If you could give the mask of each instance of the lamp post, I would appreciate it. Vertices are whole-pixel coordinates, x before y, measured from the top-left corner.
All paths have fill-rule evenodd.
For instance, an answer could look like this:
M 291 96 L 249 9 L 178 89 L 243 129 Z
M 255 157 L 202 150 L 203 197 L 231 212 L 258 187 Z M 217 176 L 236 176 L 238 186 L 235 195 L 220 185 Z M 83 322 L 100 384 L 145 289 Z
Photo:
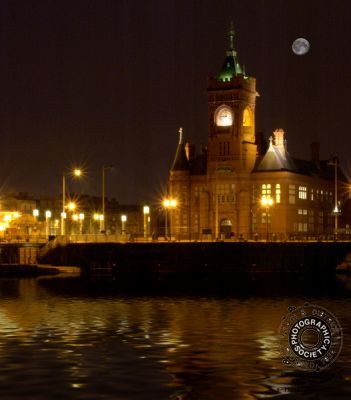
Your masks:
M 261 204 L 264 208 L 265 206 L 266 214 L 266 242 L 268 242 L 269 238 L 269 221 L 268 216 L 269 208 L 273 205 L 273 201 L 272 198 L 268 197 L 263 197 L 261 200 Z
M 163 205 L 165 209 L 165 238 L 168 239 L 168 210 L 170 209 L 174 209 L 177 205 L 177 200 L 172 198 L 167 198 L 163 200 Z M 172 220 L 171 222 L 171 231 L 172 229 Z M 171 216 L 172 218 L 172 213 Z M 171 234 L 172 236 L 172 231 Z
M 77 228 L 76 224 L 77 224 L 79 220 L 79 216 L 78 214 L 74 214 L 72 215 L 72 219 L 74 222 L 73 226 L 71 228 L 71 234 L 72 234 L 76 235 L 77 233 Z M 73 228 L 75 229 L 72 229 Z
M 96 233 L 96 231 L 100 232 L 101 230 L 101 222 L 99 226 L 98 223 L 100 220 L 100 214 L 96 213 L 94 213 L 93 218 L 93 219 L 95 222 L 94 226 L 93 233 Z
M 52 215 L 51 211 L 50 210 L 46 210 L 45 214 L 46 224 L 46 236 L 49 240 L 50 230 L 50 219 Z
M 80 213 L 79 216 L 80 227 L 79 228 L 79 233 L 82 234 L 83 232 L 83 224 L 85 216 L 84 213 Z
M 337 157 L 333 157 L 331 161 L 329 161 L 328 165 L 333 165 L 334 167 L 334 207 L 333 211 L 334 217 L 334 230 L 335 240 L 337 240 L 338 230 L 338 216 L 340 212 L 338 205 L 338 180 L 337 173 L 338 163 L 338 159 Z
M 126 215 L 121 215 L 122 229 L 122 235 L 126 234 L 125 233 L 125 229 L 126 225 L 127 217 Z
M 105 233 L 105 171 L 111 170 L 115 167 L 112 165 L 107 165 L 102 167 L 102 213 L 103 217 L 101 221 L 101 233 Z
M 68 174 L 63 174 L 62 177 L 62 203 L 61 222 L 61 235 L 65 235 L 65 224 L 66 214 L 65 209 L 66 189 L 66 176 L 68 176 Z M 75 177 L 81 177 L 82 175 L 82 170 L 77 168 L 75 170 L 74 168 L 72 175 Z
M 149 219 L 150 210 L 149 206 L 144 206 L 143 209 L 144 222 L 143 224 L 144 238 L 146 239 L 149 233 L 149 228 L 148 230 L 149 225 L 150 217 Z

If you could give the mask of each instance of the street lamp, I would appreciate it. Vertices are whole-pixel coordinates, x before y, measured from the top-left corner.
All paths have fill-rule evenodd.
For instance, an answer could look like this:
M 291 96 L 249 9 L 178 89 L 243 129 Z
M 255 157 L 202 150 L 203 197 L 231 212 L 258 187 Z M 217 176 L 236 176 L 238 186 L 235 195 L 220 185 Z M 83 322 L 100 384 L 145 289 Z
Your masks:
M 39 210 L 38 209 L 34 209 L 33 212 L 33 217 L 37 218 L 39 215 Z
M 46 226 L 46 234 L 47 238 L 49 238 L 50 232 L 50 219 L 52 215 L 52 214 L 50 210 L 46 210 L 45 212 Z
M 105 233 L 105 171 L 108 171 L 113 169 L 115 167 L 112 165 L 107 165 L 102 167 L 102 213 L 103 217 L 101 221 L 101 233 Z
M 73 202 L 69 202 L 67 206 L 68 210 L 72 212 L 76 209 L 76 203 Z
M 82 234 L 83 230 L 83 224 L 85 216 L 84 213 L 80 213 L 79 215 L 80 227 L 80 234 Z
M 102 224 L 104 219 L 102 214 L 94 213 L 93 218 L 96 223 L 100 222 L 99 223 L 99 229 L 98 229 L 100 233 L 102 230 Z M 94 230 L 95 232 L 95 227 Z
M 150 211 L 150 207 L 148 206 L 144 206 L 143 209 L 144 222 L 143 226 L 144 230 L 144 238 L 148 238 L 147 237 L 149 233 L 149 229 L 150 216 L 149 218 Z
M 177 200 L 172 198 L 167 198 L 163 200 L 163 205 L 165 209 L 165 238 L 168 239 L 168 209 L 174 209 L 177 205 Z M 171 223 L 171 227 L 172 229 L 172 225 Z
M 66 215 L 65 210 L 66 190 L 66 176 L 68 176 L 68 174 L 63 174 L 62 177 L 62 204 L 61 223 L 61 235 L 65 235 L 65 221 Z M 71 175 L 75 177 L 81 177 L 83 173 L 81 169 L 77 168 L 75 168 L 72 173 Z
M 269 221 L 268 216 L 269 208 L 273 205 L 273 201 L 272 198 L 268 197 L 263 197 L 261 200 L 261 204 L 266 210 L 266 242 L 268 242 L 269 238 Z
M 125 215 L 121 215 L 122 229 L 122 235 L 126 234 L 125 233 L 125 229 L 127 218 L 127 216 Z
M 333 157 L 328 163 L 328 165 L 333 165 L 334 167 L 334 207 L 333 211 L 334 217 L 334 230 L 335 240 L 337 240 L 338 230 L 338 218 L 340 211 L 338 205 L 338 192 L 337 179 L 338 159 L 337 157 Z

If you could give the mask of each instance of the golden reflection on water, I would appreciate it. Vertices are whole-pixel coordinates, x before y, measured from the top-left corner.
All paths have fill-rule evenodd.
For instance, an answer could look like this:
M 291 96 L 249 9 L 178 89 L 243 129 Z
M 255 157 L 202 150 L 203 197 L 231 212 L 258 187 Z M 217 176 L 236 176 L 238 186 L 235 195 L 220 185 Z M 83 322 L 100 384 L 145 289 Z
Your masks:
M 94 381 L 112 391 L 130 392 L 130 398 L 215 399 L 243 399 L 270 398 L 279 394 L 288 395 L 296 390 L 296 375 L 294 371 L 284 370 L 280 359 L 278 336 L 278 326 L 288 306 L 304 300 L 267 298 L 231 298 L 215 299 L 211 298 L 123 297 L 67 297 L 53 293 L 41 286 L 34 280 L 20 280 L 11 295 L 0 299 L 0 362 L 10 379 L 13 368 L 8 357 L 17 357 L 17 352 L 24 346 L 40 354 L 41 366 L 36 365 L 34 370 L 40 377 L 46 364 L 55 366 L 58 375 L 59 385 L 68 386 L 73 390 L 91 392 L 95 390 Z M 349 303 L 330 302 L 341 313 Z M 24 358 L 22 368 L 28 368 L 32 365 Z M 348 382 L 351 376 L 346 372 L 342 382 Z

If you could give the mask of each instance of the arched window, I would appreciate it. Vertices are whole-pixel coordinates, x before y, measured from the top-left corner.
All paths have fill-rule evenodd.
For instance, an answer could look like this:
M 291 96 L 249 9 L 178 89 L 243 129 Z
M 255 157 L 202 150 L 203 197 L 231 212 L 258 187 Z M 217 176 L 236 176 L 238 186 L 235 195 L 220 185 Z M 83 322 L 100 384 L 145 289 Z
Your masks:
M 251 127 L 252 125 L 252 113 L 248 106 L 246 107 L 243 113 L 243 126 L 246 127 Z

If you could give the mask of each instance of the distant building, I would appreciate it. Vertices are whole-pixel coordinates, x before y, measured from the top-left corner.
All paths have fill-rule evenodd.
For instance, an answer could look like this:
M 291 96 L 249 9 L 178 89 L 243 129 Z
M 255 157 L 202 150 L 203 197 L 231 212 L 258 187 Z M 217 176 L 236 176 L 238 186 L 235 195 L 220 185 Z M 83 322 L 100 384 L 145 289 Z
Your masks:
M 255 132 L 255 108 L 257 95 L 255 78 L 249 77 L 239 63 L 233 43 L 234 31 L 230 30 L 230 45 L 222 68 L 218 75 L 208 79 L 207 93 L 208 101 L 208 146 L 196 154 L 194 144 L 184 142 L 181 129 L 179 141 L 174 160 L 169 176 L 169 195 L 177 200 L 177 207 L 169 211 L 172 237 L 186 239 L 227 238 L 260 239 L 271 238 L 283 239 L 302 238 L 330 238 L 335 232 L 337 221 L 337 233 L 347 236 L 350 232 L 351 215 L 348 195 L 349 184 L 336 160 L 319 160 L 319 143 L 311 144 L 311 160 L 302 160 L 289 155 L 285 134 L 282 129 L 276 129 L 266 145 L 262 135 Z M 335 173 L 337 174 L 338 196 L 335 205 Z M 334 211 L 341 211 L 336 220 Z
M 0 239 L 6 237 L 21 237 L 33 235 L 40 235 L 45 238 L 47 234 L 54 236 L 61 234 L 62 196 L 55 196 L 35 198 L 27 193 L 3 193 L 0 197 Z M 125 234 L 137 237 L 144 237 L 145 231 L 150 237 L 155 224 L 154 210 L 149 208 L 149 214 L 144 216 L 144 206 L 135 204 L 121 204 L 114 198 L 110 199 L 105 198 L 105 233 L 112 234 L 122 234 L 122 215 L 126 218 L 123 226 Z M 66 207 L 66 234 L 96 234 L 101 233 L 102 227 L 101 219 L 102 211 L 102 201 L 101 197 L 85 195 L 79 196 L 72 194 L 67 194 Z M 68 207 L 71 202 L 75 204 L 74 210 Z M 50 218 L 46 217 L 48 211 Z
M 102 201 L 101 197 L 85 195 L 77 196 L 71 194 L 67 196 L 66 205 L 67 207 L 66 212 L 67 216 L 66 223 L 66 234 L 89 233 L 100 233 L 101 229 L 101 221 L 99 217 L 102 213 Z M 125 224 L 125 230 L 127 234 L 143 235 L 143 206 L 139 205 L 125 205 L 121 204 L 114 198 L 111 199 L 105 198 L 105 231 L 109 234 L 120 234 L 122 231 L 122 223 L 121 219 L 122 215 L 126 216 L 127 220 Z M 53 219 L 60 219 L 62 211 L 62 197 L 58 197 L 42 198 L 38 200 L 38 207 L 45 216 L 45 210 L 52 210 Z M 84 221 L 79 220 L 75 221 L 73 216 L 84 214 Z M 70 202 L 75 203 L 75 208 L 70 211 L 68 207 Z M 56 234 L 60 234 L 59 230 Z

